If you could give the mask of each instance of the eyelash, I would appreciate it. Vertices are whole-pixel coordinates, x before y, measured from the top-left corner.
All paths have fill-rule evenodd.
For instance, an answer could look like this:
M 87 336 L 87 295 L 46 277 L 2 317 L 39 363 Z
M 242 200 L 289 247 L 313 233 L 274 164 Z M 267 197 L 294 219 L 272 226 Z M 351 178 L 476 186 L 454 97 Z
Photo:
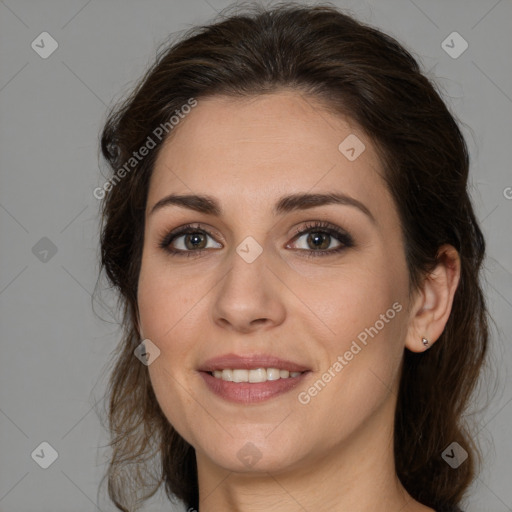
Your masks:
M 311 232 L 329 235 L 337 239 L 341 243 L 336 249 L 318 250 L 297 249 L 301 252 L 304 252 L 306 257 L 311 257 L 326 256 L 338 253 L 346 249 L 354 246 L 354 242 L 352 236 L 328 222 L 322 221 L 307 222 L 305 226 L 297 229 L 293 237 L 293 241 L 303 235 Z M 164 235 L 159 242 L 159 247 L 174 256 L 178 256 L 193 257 L 209 249 L 188 250 L 186 251 L 179 249 L 173 249 L 169 246 L 174 240 L 182 235 L 200 233 L 204 234 L 213 238 L 212 235 L 205 230 L 191 224 L 187 224 Z

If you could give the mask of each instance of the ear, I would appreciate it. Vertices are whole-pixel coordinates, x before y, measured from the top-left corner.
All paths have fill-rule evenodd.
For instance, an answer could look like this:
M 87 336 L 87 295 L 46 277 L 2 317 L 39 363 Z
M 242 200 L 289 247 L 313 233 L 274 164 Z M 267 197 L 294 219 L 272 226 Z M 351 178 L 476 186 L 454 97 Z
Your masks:
M 417 293 L 411 311 L 411 316 L 405 346 L 413 352 L 421 352 L 431 347 L 441 335 L 449 318 L 455 293 L 460 279 L 460 258 L 458 252 L 453 246 L 446 244 L 439 248 L 437 258 L 438 263 L 434 270 L 426 276 L 421 288 Z M 427 338 L 428 346 L 423 345 L 422 338 Z

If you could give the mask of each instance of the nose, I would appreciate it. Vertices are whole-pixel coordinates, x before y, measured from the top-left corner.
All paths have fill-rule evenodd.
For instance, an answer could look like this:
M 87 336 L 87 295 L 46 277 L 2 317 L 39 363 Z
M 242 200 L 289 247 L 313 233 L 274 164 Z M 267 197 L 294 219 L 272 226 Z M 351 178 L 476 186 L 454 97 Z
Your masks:
M 267 266 L 268 262 L 264 251 L 257 259 L 249 263 L 234 251 L 229 261 L 230 269 L 222 280 L 220 286 L 216 287 L 213 303 L 213 315 L 215 324 L 228 329 L 242 333 L 248 333 L 260 329 L 269 329 L 279 325 L 285 320 L 286 312 L 283 296 L 282 283 L 275 276 L 275 270 L 271 272 Z

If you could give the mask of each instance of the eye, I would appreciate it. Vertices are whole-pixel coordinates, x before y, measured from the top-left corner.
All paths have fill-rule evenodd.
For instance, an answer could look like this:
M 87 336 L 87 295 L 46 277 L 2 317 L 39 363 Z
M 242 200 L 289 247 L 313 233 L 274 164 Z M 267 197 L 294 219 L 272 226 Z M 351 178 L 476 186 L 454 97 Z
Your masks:
M 286 248 L 296 249 L 308 256 L 328 256 L 346 249 L 354 245 L 351 235 L 331 223 L 323 221 L 316 221 L 308 224 L 297 230 L 292 243 L 287 245 Z M 224 246 L 216 241 L 212 235 L 198 226 L 189 224 L 180 227 L 164 235 L 159 242 L 159 247 L 172 255 L 181 256 L 197 256 L 209 249 L 218 249 Z M 293 246 L 299 241 L 299 247 Z
M 192 253 L 198 253 L 203 251 L 203 250 L 215 248 L 222 248 L 222 245 L 215 241 L 214 244 L 209 243 L 209 237 L 212 241 L 214 239 L 206 230 L 190 225 L 186 225 L 172 231 L 164 236 L 158 245 L 163 249 L 173 254 L 184 254 L 188 256 Z
M 318 256 L 327 255 L 339 252 L 354 245 L 353 239 L 350 235 L 339 228 L 327 222 L 321 221 L 308 224 L 303 229 L 299 229 L 293 242 L 303 240 L 299 245 L 298 249 L 306 252 L 312 256 Z

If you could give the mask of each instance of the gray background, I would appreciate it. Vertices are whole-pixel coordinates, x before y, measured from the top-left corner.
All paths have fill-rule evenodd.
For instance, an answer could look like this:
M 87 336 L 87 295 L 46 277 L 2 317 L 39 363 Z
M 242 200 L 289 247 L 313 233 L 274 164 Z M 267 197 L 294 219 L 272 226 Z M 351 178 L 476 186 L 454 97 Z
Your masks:
M 0 221 L 2 240 L 0 247 L 0 314 L 2 328 L 0 370 L 0 512 L 115 510 L 102 493 L 97 500 L 97 488 L 105 470 L 107 437 L 97 412 L 103 405 L 109 357 L 119 337 L 116 315 L 110 311 L 105 294 L 91 306 L 91 295 L 97 279 L 98 225 L 98 202 L 91 191 L 104 181 L 99 170 L 97 140 L 108 106 L 126 92 L 154 58 L 156 46 L 172 33 L 209 20 L 228 3 L 221 0 L 73 1 L 0 0 Z M 512 448 L 507 427 L 512 418 L 512 387 L 508 371 L 511 366 L 512 270 L 511 244 L 512 184 L 510 157 L 512 126 L 512 0 L 432 1 L 423 0 L 339 1 L 334 4 L 350 9 L 361 20 L 377 26 L 396 37 L 416 54 L 429 76 L 435 76 L 445 99 L 462 124 L 472 156 L 472 197 L 488 243 L 485 277 L 489 307 L 496 322 L 487 377 L 482 383 L 474 408 L 493 398 L 488 408 L 475 415 L 486 463 L 465 504 L 465 511 L 512 511 Z M 60 456 L 48 469 L 42 469 L 30 456 L 43 440 L 55 448 Z M 43 60 L 30 45 L 44 30 L 50 33 L 60 46 L 52 55 Z M 455 30 L 470 44 L 459 58 L 449 56 L 440 44 Z M 159 494 L 143 510 L 173 510 Z

